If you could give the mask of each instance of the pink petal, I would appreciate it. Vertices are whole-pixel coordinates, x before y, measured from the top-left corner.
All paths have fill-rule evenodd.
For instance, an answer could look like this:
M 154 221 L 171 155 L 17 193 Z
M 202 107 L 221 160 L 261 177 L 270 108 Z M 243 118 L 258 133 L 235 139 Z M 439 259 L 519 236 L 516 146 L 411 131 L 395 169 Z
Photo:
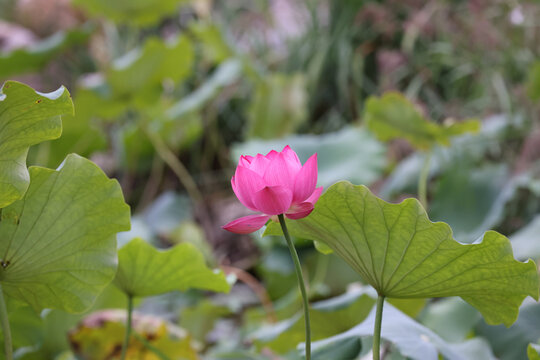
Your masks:
M 286 156 L 280 153 L 274 158 L 273 158 L 267 166 L 263 177 L 265 182 L 269 186 L 283 186 L 291 190 L 292 194 L 294 187 L 294 180 L 298 171 L 302 168 L 297 168 L 295 164 L 287 160 Z
M 254 206 L 249 194 L 246 194 L 238 189 L 236 185 L 235 177 L 234 175 L 231 179 L 231 184 L 233 191 L 241 203 L 248 208 L 252 210 L 257 211 L 257 210 Z
M 296 153 L 291 149 L 289 145 L 288 145 L 286 146 L 285 146 L 281 153 L 284 155 L 288 162 L 292 164 L 294 164 L 297 169 L 300 169 L 302 165 Z
M 246 156 L 242 155 L 240 158 L 238 165 L 240 166 L 249 167 L 249 165 L 253 159 L 253 157 L 251 156 Z
M 250 215 L 235 220 L 221 227 L 228 231 L 239 234 L 246 234 L 251 233 L 259 229 L 269 220 L 270 216 L 264 215 Z
M 308 202 L 304 202 L 298 204 L 292 205 L 290 209 L 285 213 L 285 216 L 290 219 L 295 220 L 303 218 L 307 216 L 313 211 L 314 207 L 312 203 Z
M 293 203 L 299 203 L 304 201 L 314 192 L 317 180 L 317 155 L 316 153 L 309 158 L 301 169 L 297 174 L 295 178 L 293 196 Z
M 268 155 L 265 155 L 266 158 L 270 160 L 274 159 L 279 153 L 277 151 L 273 150 L 271 150 L 271 151 L 266 154 Z
M 253 194 L 265 187 L 265 183 L 261 176 L 247 168 L 242 166 L 238 166 L 236 170 L 235 176 L 231 179 L 231 184 L 236 195 L 242 204 L 251 209 L 257 212 L 257 208 L 252 199 Z
M 261 154 L 257 154 L 257 156 L 256 156 L 248 167 L 251 170 L 258 174 L 262 177 L 264 174 L 271 161 L 267 158 Z
M 317 187 L 313 192 L 305 201 L 306 202 L 312 203 L 314 205 L 318 200 L 323 191 L 323 187 Z
M 292 197 L 292 191 L 286 187 L 280 186 L 266 186 L 261 190 L 254 193 L 252 197 L 253 203 L 257 208 L 257 209 L 265 214 L 272 215 L 284 214 L 291 205 Z

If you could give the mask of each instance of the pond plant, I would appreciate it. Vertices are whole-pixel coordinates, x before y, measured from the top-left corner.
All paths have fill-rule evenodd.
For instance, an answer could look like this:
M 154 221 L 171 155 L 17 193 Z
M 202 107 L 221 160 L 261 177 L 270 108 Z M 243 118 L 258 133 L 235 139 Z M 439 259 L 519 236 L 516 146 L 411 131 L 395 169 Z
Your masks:
M 317 154 L 312 155 L 303 166 L 295 152 L 288 145 L 280 152 L 273 150 L 264 156 L 260 154 L 253 156 L 241 156 L 235 174 L 230 181 L 234 192 L 243 205 L 254 211 L 260 211 L 264 215 L 250 215 L 233 221 L 222 227 L 229 231 L 241 234 L 250 233 L 258 230 L 271 219 L 275 222 L 279 222 L 288 246 L 294 265 L 299 287 L 302 295 L 305 321 L 306 359 L 310 359 L 310 345 L 311 341 L 308 299 L 299 258 L 286 226 L 285 217 L 292 220 L 296 220 L 304 218 L 312 212 L 315 204 L 323 191 L 323 187 L 316 187 L 317 179 Z
M 540 6 L 531 2 L 499 1 L 321 1 L 103 0 L 0 0 L 0 336 L 1 360 L 305 360 L 440 360 L 540 360 L 539 246 L 540 220 Z

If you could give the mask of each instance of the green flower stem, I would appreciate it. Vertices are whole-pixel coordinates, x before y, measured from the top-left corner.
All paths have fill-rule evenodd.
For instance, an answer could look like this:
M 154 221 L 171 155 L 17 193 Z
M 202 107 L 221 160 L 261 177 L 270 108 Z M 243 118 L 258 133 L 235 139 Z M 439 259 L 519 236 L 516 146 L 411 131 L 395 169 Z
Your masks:
M 376 309 L 376 313 L 374 329 L 373 342 L 373 360 L 380 360 L 380 346 L 381 332 L 382 318 L 383 308 L 385 296 L 379 295 L 377 299 Z
M 430 166 L 431 158 L 431 151 L 427 152 L 424 161 L 419 177 L 418 184 L 418 194 L 419 200 L 423 207 L 427 210 L 427 184 Z
M 305 322 L 305 359 L 310 360 L 311 356 L 311 333 L 310 329 L 309 306 L 306 290 L 299 258 L 293 243 L 288 232 L 283 214 L 279 214 L 278 217 L 279 221 L 294 263 L 296 274 L 302 297 L 303 301 L 303 305 Z
M 130 338 L 132 325 L 133 302 L 133 297 L 130 295 L 127 296 L 128 301 L 127 310 L 127 319 L 125 336 L 121 354 L 121 360 L 124 360 L 126 356 L 129 345 Z
M 0 318 L 4 340 L 4 351 L 6 360 L 13 360 L 12 340 L 8 315 L 6 304 L 4 297 L 3 290 L 0 284 Z

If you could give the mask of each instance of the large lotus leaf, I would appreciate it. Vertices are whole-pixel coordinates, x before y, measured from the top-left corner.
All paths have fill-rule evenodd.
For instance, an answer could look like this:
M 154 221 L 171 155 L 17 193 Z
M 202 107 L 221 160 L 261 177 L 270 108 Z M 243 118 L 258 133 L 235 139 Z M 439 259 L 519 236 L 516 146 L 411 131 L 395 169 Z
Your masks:
M 118 254 L 119 260 L 118 273 L 113 283 L 129 296 L 152 296 L 175 290 L 185 291 L 190 288 L 194 288 L 224 292 L 229 292 L 229 286 L 223 273 L 212 270 L 206 267 L 203 256 L 192 244 L 186 243 L 180 244 L 162 252 L 139 238 L 135 238 L 119 250 Z
M 386 149 L 385 145 L 376 140 L 372 134 L 363 128 L 353 127 L 345 127 L 339 131 L 322 135 L 294 135 L 278 139 L 265 141 L 261 140 L 253 140 L 235 145 L 232 152 L 232 161 L 237 162 L 239 157 L 244 154 L 254 155 L 258 153 L 265 153 L 273 149 L 281 149 L 286 145 L 290 145 L 297 153 L 303 163 L 316 152 L 318 153 L 318 184 L 326 187 L 340 180 L 348 180 L 355 183 L 370 184 L 380 178 L 387 164 Z
M 56 308 L 71 312 L 81 312 L 91 306 L 96 297 L 113 278 L 116 271 L 116 244 L 115 233 L 129 229 L 129 208 L 124 202 L 120 186 L 115 180 L 110 180 L 93 162 L 75 155 L 69 155 L 58 171 L 37 167 L 30 167 L 30 185 L 25 197 L 2 210 L 0 226 L 0 251 L 3 267 L 0 271 L 0 280 L 7 295 L 26 302 L 35 308 Z
M 405 98 L 402 94 L 395 92 L 387 92 L 381 98 L 371 97 L 366 102 L 363 120 L 366 121 L 367 127 L 377 135 L 379 139 L 385 141 L 397 138 L 405 138 L 414 146 L 419 149 L 429 149 L 438 144 L 447 146 L 450 145 L 450 138 L 454 136 L 469 132 L 477 132 L 480 128 L 480 123 L 476 120 L 468 120 L 461 122 L 456 122 L 446 126 L 442 126 L 428 121 L 412 103 Z
M 104 16 L 116 22 L 123 23 L 127 23 L 135 25 L 151 25 L 159 20 L 163 17 L 173 14 L 180 4 L 188 2 L 187 0 L 118 0 L 111 1 L 104 0 L 75 0 L 74 3 L 87 11 L 94 16 Z
M 59 137 L 62 130 L 60 115 L 73 113 L 73 105 L 68 91 L 63 87 L 54 92 L 45 94 L 34 91 L 31 87 L 18 82 L 7 81 L 0 91 L 0 209 L 21 198 L 27 190 L 30 178 L 26 165 L 26 159 L 29 147 L 41 142 Z
M 474 339 L 459 343 L 448 343 L 431 330 L 418 323 L 389 304 L 385 304 L 383 312 L 381 337 L 393 343 L 401 354 L 412 360 L 439 360 L 439 354 L 450 360 L 465 360 L 469 359 L 484 360 L 496 360 L 488 346 L 484 340 Z M 375 309 L 373 309 L 369 316 L 361 323 L 345 332 L 327 339 L 317 341 L 312 344 L 313 349 L 329 347 L 333 344 L 345 344 L 347 340 L 357 339 L 363 337 L 372 336 L 375 316 Z
M 87 40 L 91 32 L 91 27 L 87 26 L 79 29 L 75 29 L 68 31 L 61 31 L 56 33 L 45 39 L 26 48 L 17 49 L 5 54 L 0 54 L 0 79 L 19 74 L 39 70 L 47 64 L 51 60 L 60 53 L 71 46 L 83 43 Z
M 538 276 L 534 262 L 521 263 L 513 258 L 511 245 L 507 238 L 494 231 L 487 232 L 480 243 L 468 245 L 461 244 L 454 240 L 449 226 L 443 222 L 432 223 L 417 199 L 407 199 L 399 204 L 390 204 L 376 197 L 364 186 L 355 186 L 347 182 L 340 182 L 330 187 L 319 199 L 312 214 L 304 219 L 287 222 L 293 235 L 325 243 L 339 255 L 382 295 L 397 298 L 413 298 L 459 296 L 479 310 L 488 323 L 511 325 L 517 317 L 520 304 L 528 294 L 538 300 Z M 271 223 L 266 232 L 273 235 L 280 233 L 280 227 Z

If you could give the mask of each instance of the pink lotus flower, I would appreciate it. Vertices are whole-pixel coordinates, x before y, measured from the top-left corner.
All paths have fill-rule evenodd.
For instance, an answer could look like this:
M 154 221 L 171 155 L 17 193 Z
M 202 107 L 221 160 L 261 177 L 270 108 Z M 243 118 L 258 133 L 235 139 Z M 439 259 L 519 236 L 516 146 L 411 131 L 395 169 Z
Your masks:
M 262 213 L 243 217 L 226 224 L 223 228 L 231 232 L 242 234 L 250 233 L 260 229 L 271 217 L 276 218 L 276 215 L 283 214 L 290 219 L 300 219 L 306 217 L 312 212 L 315 203 L 321 195 L 323 187 L 316 188 L 317 176 L 317 154 L 312 155 L 303 166 L 295 152 L 288 145 L 280 152 L 272 150 L 265 156 L 259 154 L 255 157 L 249 156 L 241 156 L 235 173 L 231 180 L 233 191 L 243 205 L 252 210 Z

